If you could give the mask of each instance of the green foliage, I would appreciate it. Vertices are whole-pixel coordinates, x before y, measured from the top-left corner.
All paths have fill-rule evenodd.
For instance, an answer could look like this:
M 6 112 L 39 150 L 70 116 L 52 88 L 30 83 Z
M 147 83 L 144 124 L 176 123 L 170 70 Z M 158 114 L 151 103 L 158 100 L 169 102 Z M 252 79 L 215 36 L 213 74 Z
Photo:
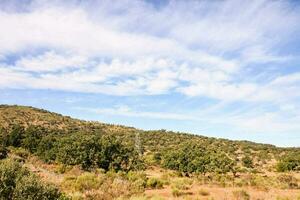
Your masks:
M 48 162 L 54 161 L 56 158 L 56 153 L 57 153 L 55 148 L 57 143 L 57 136 L 53 135 L 45 135 L 40 141 L 37 147 L 37 151 L 36 153 L 43 161 Z
M 287 155 L 284 155 L 282 159 L 277 163 L 276 167 L 277 171 L 281 172 L 290 171 L 300 171 L 300 154 L 298 153 L 291 153 Z
M 234 170 L 235 162 L 231 159 L 223 152 L 219 152 L 213 151 L 206 149 L 201 145 L 195 143 L 189 142 L 191 143 L 183 143 L 175 150 L 167 152 L 163 155 L 163 166 L 169 169 L 178 170 L 182 172 L 189 173 L 196 172 L 206 174 L 204 173 L 211 172 L 224 173 L 229 172 Z
M 107 171 L 109 170 L 113 170 L 117 171 L 121 170 L 128 171 L 134 169 L 138 166 L 139 158 L 137 152 L 132 148 L 126 147 L 120 142 L 113 137 L 108 137 L 92 135 L 75 134 L 69 137 L 65 137 L 58 142 L 55 150 L 56 154 L 56 160 L 61 163 L 69 165 L 80 165 L 84 169 L 88 169 L 92 167 L 98 167 L 103 169 Z
M 158 189 L 163 188 L 163 183 L 160 179 L 156 178 L 149 178 L 147 181 L 147 187 L 149 188 Z
M 0 200 L 21 200 L 25 199 L 32 200 L 49 200 L 66 199 L 62 193 L 60 193 L 58 189 L 51 185 L 43 183 L 35 176 L 28 171 L 24 168 L 18 163 L 8 159 L 6 159 L 0 162 Z
M 25 200 L 23 199 L 32 200 L 50 200 L 65 199 L 58 189 L 55 187 L 51 185 L 43 183 L 35 176 L 34 175 L 30 175 L 28 176 L 24 176 L 18 181 L 14 190 L 13 197 L 14 200 Z
M 23 127 L 19 125 L 15 125 L 12 130 L 9 136 L 9 137 L 8 141 L 9 145 L 16 147 L 17 147 L 21 146 L 21 142 L 24 135 L 24 129 Z
M 243 166 L 247 167 L 248 168 L 253 168 L 253 160 L 249 157 L 251 156 L 246 155 L 246 156 L 242 158 L 242 162 Z
M 32 126 L 31 124 L 26 130 L 24 134 L 24 137 L 22 141 L 22 146 L 27 149 L 32 153 L 36 152 L 37 150 L 38 145 L 40 142 L 41 138 L 44 133 L 44 128 L 36 126 Z
M 279 148 L 272 145 L 261 144 L 245 141 L 232 141 L 224 139 L 219 139 L 183 133 L 178 133 L 164 130 L 150 131 L 144 131 L 129 127 L 95 122 L 91 122 L 74 119 L 44 110 L 31 107 L 0 105 L 0 141 L 5 146 L 9 146 L 23 147 L 31 153 L 37 155 L 43 160 L 47 162 L 58 162 L 61 164 L 79 165 L 84 169 L 88 170 L 94 167 L 99 167 L 109 170 L 117 170 L 142 169 L 144 163 L 137 154 L 135 149 L 135 134 L 139 133 L 141 146 L 138 148 L 145 152 L 141 157 L 146 160 L 146 164 L 159 165 L 169 169 L 174 169 L 187 175 L 191 173 L 200 173 L 205 174 L 209 172 L 224 173 L 231 172 L 235 174 L 239 169 L 236 167 L 242 165 L 255 171 L 259 171 L 263 168 L 271 171 L 271 159 L 281 159 L 276 168 L 280 171 L 297 171 L 299 167 L 298 157 L 296 160 L 292 157 L 288 160 L 285 156 L 291 154 L 300 155 L 300 148 Z M 95 142 L 89 141 L 97 137 L 101 138 Z M 60 147 L 68 152 L 68 154 L 59 150 Z M 85 150 L 89 148 L 93 150 L 90 152 Z M 252 159 L 257 161 L 254 166 Z M 190 150 L 190 147 L 198 152 Z M 244 157 L 240 161 L 238 157 Z M 76 145 L 72 145 L 73 141 Z M 280 158 L 284 154 L 284 158 Z

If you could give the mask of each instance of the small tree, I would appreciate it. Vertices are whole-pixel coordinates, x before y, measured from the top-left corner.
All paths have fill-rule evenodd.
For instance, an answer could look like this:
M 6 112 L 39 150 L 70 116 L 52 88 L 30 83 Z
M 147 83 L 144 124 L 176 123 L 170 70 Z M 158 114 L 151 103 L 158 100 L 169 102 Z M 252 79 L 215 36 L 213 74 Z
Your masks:
M 24 135 L 24 129 L 23 127 L 19 125 L 15 125 L 12 130 L 9 136 L 9 145 L 17 147 L 19 147 L 21 144 L 22 139 Z
M 246 156 L 242 158 L 243 167 L 244 166 L 248 168 L 253 168 L 253 162 L 251 158 L 247 155 Z

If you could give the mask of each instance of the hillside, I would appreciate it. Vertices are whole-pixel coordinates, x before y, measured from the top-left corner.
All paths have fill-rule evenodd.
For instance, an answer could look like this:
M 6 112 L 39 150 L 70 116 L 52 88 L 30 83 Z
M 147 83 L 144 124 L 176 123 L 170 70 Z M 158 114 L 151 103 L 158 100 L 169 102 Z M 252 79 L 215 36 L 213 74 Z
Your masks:
M 216 192 L 215 196 L 209 192 L 210 196 L 217 199 L 224 193 L 228 193 L 227 187 L 230 187 L 230 192 L 233 196 L 235 192 L 246 187 L 252 187 L 269 190 L 276 189 L 280 195 L 284 188 L 298 193 L 299 185 L 298 172 L 300 168 L 300 148 L 280 148 L 273 145 L 256 143 L 247 141 L 235 141 L 174 132 L 164 130 L 146 131 L 124 126 L 93 122 L 76 119 L 33 107 L 0 105 L 0 137 L 3 147 L 8 149 L 8 157 L 23 161 L 26 167 L 46 180 L 55 183 L 64 193 L 71 194 L 78 191 L 80 198 L 87 199 L 85 195 L 95 189 L 102 194 L 93 194 L 92 199 L 113 199 L 120 196 L 128 198 L 137 194 L 143 194 L 149 197 L 159 194 L 168 198 L 194 196 L 200 186 L 206 190 L 213 186 Z M 104 182 L 110 188 L 118 178 L 123 180 L 126 187 L 114 186 L 120 191 L 104 198 L 99 198 L 109 189 L 103 187 Z M 6 155 L 5 151 L 0 149 L 0 159 Z M 250 189 L 248 193 L 257 197 L 254 189 Z M 96 185 L 84 186 L 91 181 Z M 105 170 L 99 174 L 95 169 Z M 282 177 L 281 172 L 289 173 Z M 111 171 L 118 173 L 111 176 Z M 81 181 L 88 181 L 88 183 L 78 183 Z M 119 172 L 127 174 L 121 176 Z M 102 185 L 97 185 L 100 180 Z M 79 180 L 73 177 L 81 177 Z
M 60 131 L 66 134 L 78 132 L 89 133 L 101 132 L 105 134 L 115 135 L 123 139 L 128 142 L 135 142 L 135 137 L 136 133 L 139 133 L 142 147 L 145 153 L 149 153 L 159 152 L 163 150 L 175 148 L 179 145 L 186 142 L 192 141 L 212 149 L 220 149 L 235 157 L 239 157 L 242 155 L 249 154 L 255 159 L 265 159 L 263 157 L 270 159 L 276 158 L 281 154 L 288 152 L 300 152 L 300 148 L 280 148 L 273 145 L 256 143 L 247 141 L 235 141 L 224 139 L 219 139 L 191 134 L 168 131 L 164 130 L 144 131 L 130 127 L 118 125 L 107 124 L 99 122 L 93 122 L 76 119 L 56 113 L 45 110 L 32 107 L 22 106 L 18 106 L 0 105 L 0 127 L 7 129 L 11 129 L 16 123 L 26 128 L 31 125 L 43 127 L 47 129 Z

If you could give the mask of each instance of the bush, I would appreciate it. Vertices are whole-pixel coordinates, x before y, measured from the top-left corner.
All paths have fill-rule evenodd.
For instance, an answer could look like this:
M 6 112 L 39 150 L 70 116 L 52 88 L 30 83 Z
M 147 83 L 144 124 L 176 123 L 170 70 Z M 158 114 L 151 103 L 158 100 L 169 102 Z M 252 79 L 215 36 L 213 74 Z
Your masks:
M 210 193 L 207 191 L 203 189 L 200 189 L 199 194 L 202 196 L 208 196 Z
M 29 152 L 22 148 L 15 148 L 13 152 L 14 153 L 18 156 L 24 159 L 27 159 L 30 154 Z
M 276 168 L 278 172 L 295 171 L 300 171 L 300 157 L 299 153 L 292 153 L 287 155 L 286 155 L 277 163 Z
M 39 179 L 24 168 L 22 166 L 20 163 L 7 159 L 0 162 L 0 200 L 21 200 L 25 199 L 36 200 L 47 200 L 66 199 L 62 193 L 60 193 L 58 189 L 53 186 L 46 184 L 42 183 Z
M 239 190 L 237 191 L 233 191 L 233 195 L 236 200 L 250 200 L 250 195 L 244 190 Z
M 154 178 L 149 178 L 147 181 L 147 186 L 148 188 L 157 189 L 163 188 L 163 183 L 160 179 Z
M 179 179 L 174 179 L 172 185 L 173 188 L 176 188 L 180 190 L 187 190 L 191 187 L 189 187 L 192 183 L 193 181 L 187 178 L 177 178 Z
M 22 200 L 26 199 L 35 200 L 56 200 L 62 198 L 63 198 L 63 196 L 56 187 L 55 187 L 51 185 L 45 184 L 38 180 L 36 176 L 32 175 L 28 175 L 30 176 L 25 176 L 20 179 L 17 183 L 13 193 L 13 199 L 16 200 Z
M 24 129 L 23 127 L 19 125 L 15 125 L 12 130 L 10 134 L 9 135 L 8 141 L 9 145 L 16 147 L 20 147 L 21 146 L 21 142 L 24 135 Z
M 76 181 L 74 185 L 76 190 L 81 191 L 89 190 L 98 189 L 104 181 L 98 176 L 94 174 L 85 172 L 87 173 L 82 174 L 81 176 L 77 177 Z
M 247 155 L 248 156 L 243 157 L 242 160 L 243 166 L 247 167 L 248 168 L 253 168 L 253 162 L 251 158 Z
M 7 159 L 0 162 L 0 199 L 5 199 L 9 200 L 13 198 L 14 189 L 16 186 L 18 180 L 23 176 L 27 175 L 29 173 L 25 170 L 24 170 L 20 164 L 11 160 Z
M 176 188 L 173 188 L 172 190 L 172 194 L 174 197 L 178 197 L 182 195 L 182 192 L 179 192 L 181 191 Z
M 279 184 L 283 186 L 283 188 L 296 189 L 298 188 L 298 182 L 296 178 L 291 175 L 285 174 L 281 174 L 283 175 L 279 175 L 277 178 L 277 182 L 278 180 Z
M 163 167 L 174 170 L 177 170 L 186 174 L 195 172 L 204 174 L 208 172 L 215 172 L 220 173 L 235 172 L 236 162 L 228 157 L 224 152 L 215 150 L 207 149 L 202 145 L 197 143 L 191 142 L 187 142 L 182 144 L 175 150 L 170 151 L 166 151 L 163 156 L 162 163 Z

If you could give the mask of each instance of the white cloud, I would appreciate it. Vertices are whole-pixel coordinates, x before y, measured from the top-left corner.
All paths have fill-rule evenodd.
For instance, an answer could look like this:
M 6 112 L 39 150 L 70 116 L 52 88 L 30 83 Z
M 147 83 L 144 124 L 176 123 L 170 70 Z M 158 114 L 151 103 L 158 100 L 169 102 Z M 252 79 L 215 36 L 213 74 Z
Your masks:
M 184 114 L 173 113 L 159 112 L 151 112 L 135 111 L 133 110 L 129 107 L 125 105 L 121 105 L 123 106 L 119 106 L 112 108 L 96 108 L 78 107 L 74 109 L 100 114 L 109 115 L 119 116 L 134 117 L 138 117 L 155 119 L 174 120 L 199 120 L 199 119 L 192 117 L 190 117 Z
M 52 72 L 60 70 L 65 70 L 69 68 L 80 68 L 87 64 L 87 58 L 80 56 L 71 55 L 71 56 L 67 55 L 63 56 L 56 53 L 52 51 L 48 51 L 41 55 L 35 56 L 37 57 L 29 56 L 23 57 L 19 60 L 16 62 L 15 67 L 16 68 L 21 71 L 43 72 Z
M 245 72 L 244 67 L 252 63 L 287 62 L 292 56 L 278 54 L 274 48 L 290 41 L 292 35 L 300 28 L 297 26 L 300 16 L 288 3 L 257 0 L 241 4 L 240 0 L 219 2 L 204 1 L 198 2 L 186 2 L 172 1 L 162 8 L 157 9 L 150 4 L 142 1 L 111 2 L 103 1 L 76 4 L 55 2 L 51 3 L 33 1 L 25 12 L 10 11 L 0 10 L 0 25 L 3 31 L 0 32 L 0 52 L 2 56 L 2 75 L 7 77 L 1 81 L 1 85 L 6 87 L 25 88 L 53 89 L 82 92 L 102 93 L 116 95 L 142 95 L 165 94 L 176 92 L 189 96 L 202 96 L 227 101 L 271 101 L 275 98 L 282 98 L 287 91 L 292 97 L 296 87 L 274 87 L 275 82 L 279 82 L 281 78 L 264 84 L 237 78 L 241 73 L 245 76 L 253 76 Z M 13 64 L 7 64 L 5 58 L 17 54 L 17 58 Z

